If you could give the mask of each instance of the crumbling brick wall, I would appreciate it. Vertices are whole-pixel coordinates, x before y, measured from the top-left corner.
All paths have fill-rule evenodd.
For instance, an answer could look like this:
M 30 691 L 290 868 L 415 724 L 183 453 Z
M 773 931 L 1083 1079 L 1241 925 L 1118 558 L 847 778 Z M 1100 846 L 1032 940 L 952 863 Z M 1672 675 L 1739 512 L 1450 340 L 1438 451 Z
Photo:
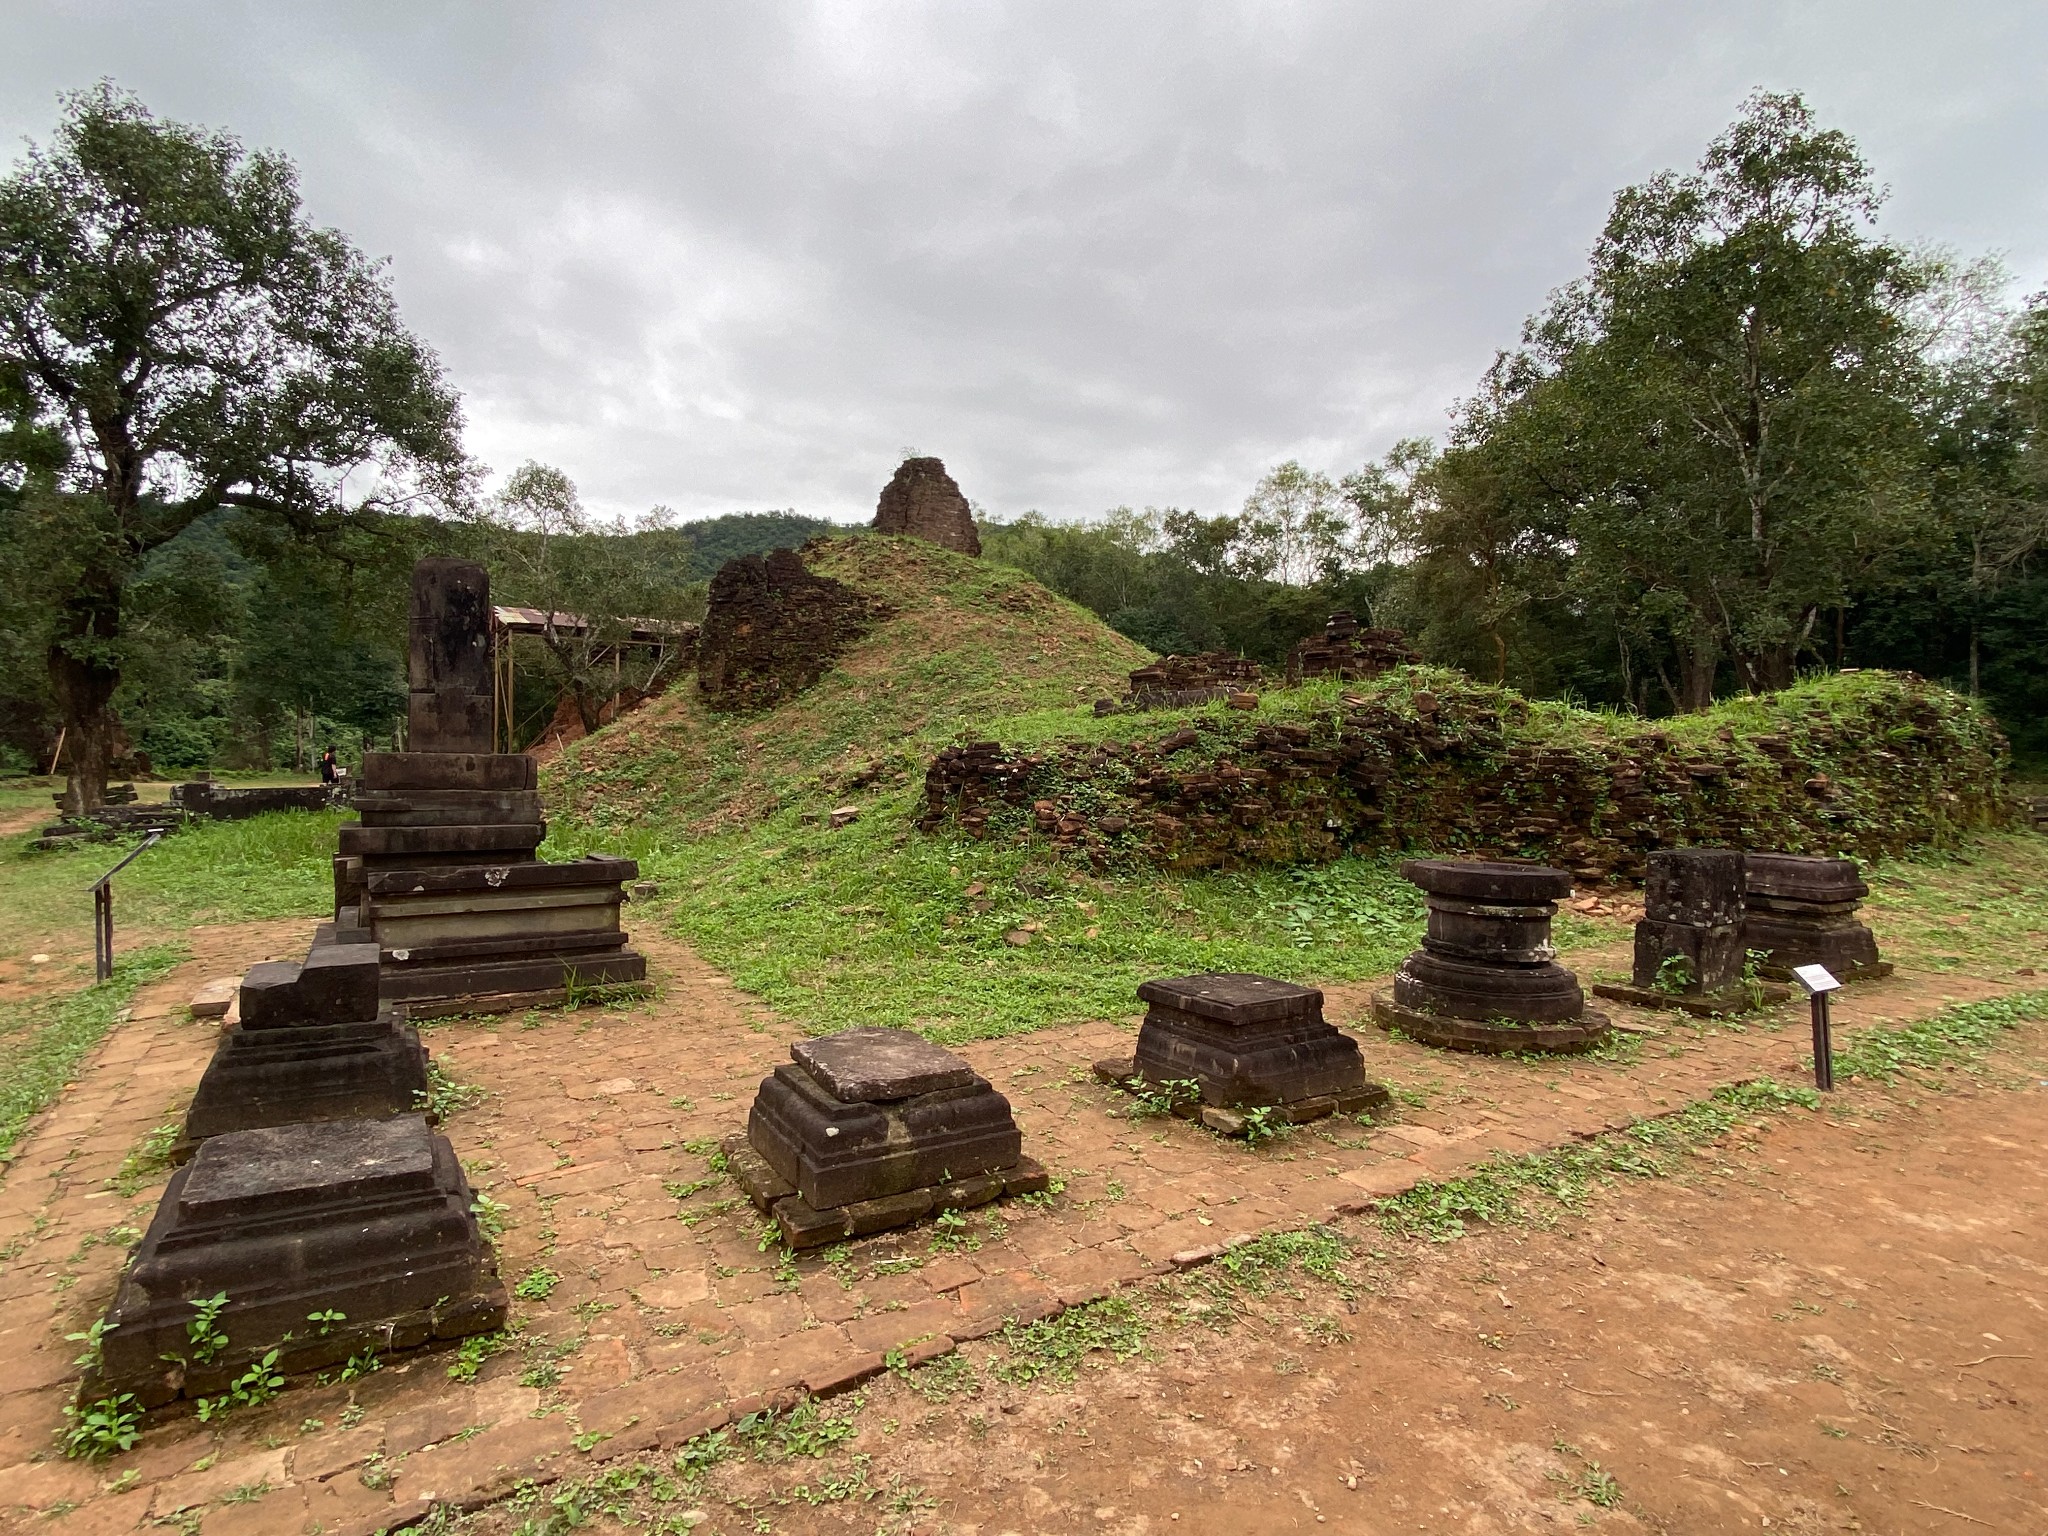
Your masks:
M 1350 611 L 1332 613 L 1321 634 L 1313 635 L 1298 643 L 1287 658 L 1287 679 L 1290 685 L 1322 677 L 1335 677 L 1344 681 L 1367 681 L 1399 665 L 1418 663 L 1421 659 L 1398 628 L 1362 628 Z
M 1904 675 L 1866 674 L 1847 707 L 1805 708 L 1798 699 L 1755 710 L 1756 726 L 1739 734 L 1725 725 L 1707 744 L 1645 721 L 1635 727 L 1582 716 L 1577 731 L 1557 730 L 1554 712 L 1449 673 L 1412 672 L 1288 717 L 1226 713 L 1200 716 L 1161 735 L 1013 749 L 992 740 L 943 750 L 929 767 L 921 826 L 983 837 L 1042 838 L 1102 862 L 1121 856 L 1184 869 L 1325 860 L 1349 852 L 1410 848 L 1534 859 L 1567 867 L 1584 880 L 1640 879 L 1651 849 L 1696 844 L 1877 856 L 1946 843 L 2011 815 L 2001 784 L 2006 747 L 1995 726 L 1955 694 Z
M 914 457 L 904 460 L 881 493 L 873 526 L 878 532 L 913 536 L 971 556 L 980 556 L 981 546 L 971 507 L 940 459 L 933 457 Z
M 1098 699 L 1094 707 L 1098 716 L 1126 712 L 1186 707 L 1229 697 L 1259 687 L 1263 671 L 1258 663 L 1220 650 L 1190 656 L 1168 655 L 1129 673 L 1129 687 L 1122 699 Z
M 798 550 L 780 549 L 763 556 L 750 554 L 727 562 L 710 581 L 706 615 L 697 645 L 697 681 L 703 696 L 714 708 L 737 711 L 769 708 L 804 691 L 824 675 L 838 655 L 883 616 L 876 603 L 844 584 L 810 571 Z

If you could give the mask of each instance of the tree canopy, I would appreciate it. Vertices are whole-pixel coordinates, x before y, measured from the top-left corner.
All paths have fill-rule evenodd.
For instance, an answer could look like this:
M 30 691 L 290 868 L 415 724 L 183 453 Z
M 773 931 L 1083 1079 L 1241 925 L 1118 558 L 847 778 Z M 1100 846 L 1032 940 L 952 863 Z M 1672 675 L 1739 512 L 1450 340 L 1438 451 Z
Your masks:
M 127 660 L 123 597 L 141 562 L 208 512 L 229 505 L 277 522 L 301 540 L 317 541 L 351 518 L 461 494 L 465 471 L 457 403 L 433 354 L 401 325 L 387 275 L 339 234 L 305 218 L 291 162 L 219 132 L 157 119 L 136 99 L 105 84 L 67 97 L 51 144 L 32 148 L 0 186 L 0 406 L 9 416 L 0 451 L 0 559 L 11 573 L 34 574 L 54 549 L 69 551 L 66 564 L 25 589 L 70 742 L 70 803 L 82 810 L 101 799 L 113 742 L 111 703 Z

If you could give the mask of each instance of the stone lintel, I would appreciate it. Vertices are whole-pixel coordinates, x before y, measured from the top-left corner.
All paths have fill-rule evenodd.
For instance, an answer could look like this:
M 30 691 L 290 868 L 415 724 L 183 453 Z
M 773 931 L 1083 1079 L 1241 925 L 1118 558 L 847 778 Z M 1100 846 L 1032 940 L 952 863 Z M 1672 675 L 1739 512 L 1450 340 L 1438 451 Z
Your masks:
M 371 897 L 450 892 L 618 884 L 638 877 L 638 863 L 631 859 L 593 855 L 562 863 L 523 862 L 493 864 L 482 862 L 433 868 L 370 871 L 365 875 L 365 888 Z

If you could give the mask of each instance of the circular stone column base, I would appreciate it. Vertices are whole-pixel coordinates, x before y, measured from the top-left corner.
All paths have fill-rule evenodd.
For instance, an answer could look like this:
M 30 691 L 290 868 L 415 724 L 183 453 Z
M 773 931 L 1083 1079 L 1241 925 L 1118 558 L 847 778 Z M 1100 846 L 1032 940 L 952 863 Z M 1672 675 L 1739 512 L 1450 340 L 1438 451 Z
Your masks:
M 1526 1052 L 1569 1054 L 1594 1050 L 1611 1037 L 1612 1029 L 1606 1014 L 1587 1008 L 1579 1019 L 1528 1024 L 1500 1024 L 1422 1013 L 1395 1003 L 1387 992 L 1373 995 L 1372 1018 L 1378 1026 L 1435 1047 L 1475 1053 L 1506 1054 Z

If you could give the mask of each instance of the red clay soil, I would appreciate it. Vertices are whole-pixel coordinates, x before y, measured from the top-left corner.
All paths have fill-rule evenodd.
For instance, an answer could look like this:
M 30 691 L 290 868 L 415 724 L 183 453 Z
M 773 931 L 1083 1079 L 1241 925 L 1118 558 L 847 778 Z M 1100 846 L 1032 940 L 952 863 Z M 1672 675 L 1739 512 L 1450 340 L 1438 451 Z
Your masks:
M 873 1454 L 872 1483 L 917 1484 L 934 1500 L 914 1530 L 953 1533 L 1525 1532 L 1534 1531 L 2017 1533 L 2048 1531 L 2048 1087 L 2035 1064 L 2022 1086 L 1909 1097 L 1852 1087 L 1834 1115 L 1795 1113 L 1700 1156 L 1693 1177 L 1628 1185 L 1562 1227 L 1536 1236 L 1501 1230 L 1443 1246 L 1389 1240 L 1357 1220 L 1343 1224 L 1358 1246 L 1385 1254 L 1361 1264 L 1355 1304 L 1321 1286 L 1223 1334 L 1189 1325 L 1157 1336 L 1155 1362 L 1084 1371 L 1077 1387 L 1052 1393 L 985 1382 L 975 1394 L 936 1408 L 895 1382 L 870 1390 L 852 1451 Z M 777 1532 L 873 1530 L 877 1505 L 811 1510 L 798 1501 L 772 1511 Z M 704 1500 L 708 1531 L 749 1529 L 736 1512 Z M 801 1462 L 777 1481 L 804 1481 Z

